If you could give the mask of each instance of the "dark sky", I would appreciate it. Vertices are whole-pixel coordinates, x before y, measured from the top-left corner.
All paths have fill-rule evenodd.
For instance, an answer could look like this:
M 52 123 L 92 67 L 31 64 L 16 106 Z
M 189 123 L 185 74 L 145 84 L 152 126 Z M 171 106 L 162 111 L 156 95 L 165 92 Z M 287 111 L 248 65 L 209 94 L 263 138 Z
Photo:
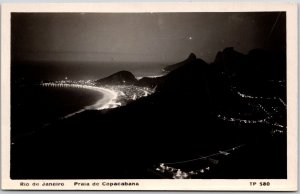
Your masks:
M 184 59 L 192 52 L 208 62 L 212 62 L 217 52 L 232 45 L 238 51 L 246 53 L 251 49 L 269 47 L 273 49 L 285 49 L 285 13 L 273 12 L 265 13 L 12 13 L 12 55 L 15 60 L 22 61 L 55 61 L 120 62 L 141 62 L 174 63 Z

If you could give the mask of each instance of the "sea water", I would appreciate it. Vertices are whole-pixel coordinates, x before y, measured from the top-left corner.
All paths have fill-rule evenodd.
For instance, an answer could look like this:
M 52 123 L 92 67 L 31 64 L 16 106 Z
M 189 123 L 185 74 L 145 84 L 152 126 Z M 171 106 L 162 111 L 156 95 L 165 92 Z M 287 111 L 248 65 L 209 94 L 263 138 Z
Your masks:
M 44 126 L 50 124 L 63 117 L 84 108 L 84 107 L 92 105 L 102 98 L 103 94 L 100 92 L 86 89 L 74 88 L 45 87 L 38 85 L 29 85 L 25 86 L 13 87 L 11 91 L 11 129 L 12 139 L 16 138 L 40 129 Z

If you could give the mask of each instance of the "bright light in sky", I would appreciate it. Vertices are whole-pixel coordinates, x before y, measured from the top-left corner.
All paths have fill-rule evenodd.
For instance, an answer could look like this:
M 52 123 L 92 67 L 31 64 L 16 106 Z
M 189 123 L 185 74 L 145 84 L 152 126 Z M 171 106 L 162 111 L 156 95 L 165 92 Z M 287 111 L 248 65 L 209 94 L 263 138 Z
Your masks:
M 191 40 L 192 40 L 192 39 L 191 35 L 188 39 Z

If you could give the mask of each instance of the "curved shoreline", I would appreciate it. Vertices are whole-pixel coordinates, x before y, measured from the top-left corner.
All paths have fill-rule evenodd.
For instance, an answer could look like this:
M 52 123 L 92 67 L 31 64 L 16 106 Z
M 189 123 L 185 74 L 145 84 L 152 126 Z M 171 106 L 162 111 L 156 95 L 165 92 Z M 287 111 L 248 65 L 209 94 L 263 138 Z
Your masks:
M 70 87 L 75 88 L 92 90 L 98 92 L 99 92 L 103 95 L 102 98 L 92 105 L 86 106 L 83 108 L 77 111 L 67 115 L 62 118 L 67 118 L 84 111 L 87 110 L 101 110 L 111 108 L 113 108 L 120 104 L 116 103 L 116 101 L 118 94 L 118 93 L 112 90 L 107 89 L 107 88 L 92 86 L 76 84 L 65 84 L 47 83 L 43 83 L 42 86 L 47 87 Z
M 84 107 L 87 109 L 95 109 L 100 110 L 108 108 L 112 108 L 109 106 L 117 104 L 115 102 L 118 96 L 117 92 L 110 90 L 106 88 L 92 86 L 88 86 L 87 90 L 88 89 L 90 89 L 99 92 L 103 94 L 103 97 L 96 102 L 95 104 L 88 106 Z

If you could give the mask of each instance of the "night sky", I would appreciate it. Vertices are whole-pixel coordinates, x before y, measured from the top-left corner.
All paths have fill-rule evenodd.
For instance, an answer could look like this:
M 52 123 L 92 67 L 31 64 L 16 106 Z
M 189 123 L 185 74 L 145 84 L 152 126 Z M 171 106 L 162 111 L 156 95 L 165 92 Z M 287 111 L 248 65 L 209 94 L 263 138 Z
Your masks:
M 34 61 L 87 62 L 109 62 L 126 63 L 129 67 L 131 63 L 170 64 L 184 60 L 192 52 L 207 62 L 212 62 L 217 52 L 233 45 L 238 52 L 246 53 L 253 48 L 266 48 L 276 50 L 285 50 L 286 46 L 285 13 L 274 12 L 244 13 L 237 13 L 12 13 L 12 61 Z

